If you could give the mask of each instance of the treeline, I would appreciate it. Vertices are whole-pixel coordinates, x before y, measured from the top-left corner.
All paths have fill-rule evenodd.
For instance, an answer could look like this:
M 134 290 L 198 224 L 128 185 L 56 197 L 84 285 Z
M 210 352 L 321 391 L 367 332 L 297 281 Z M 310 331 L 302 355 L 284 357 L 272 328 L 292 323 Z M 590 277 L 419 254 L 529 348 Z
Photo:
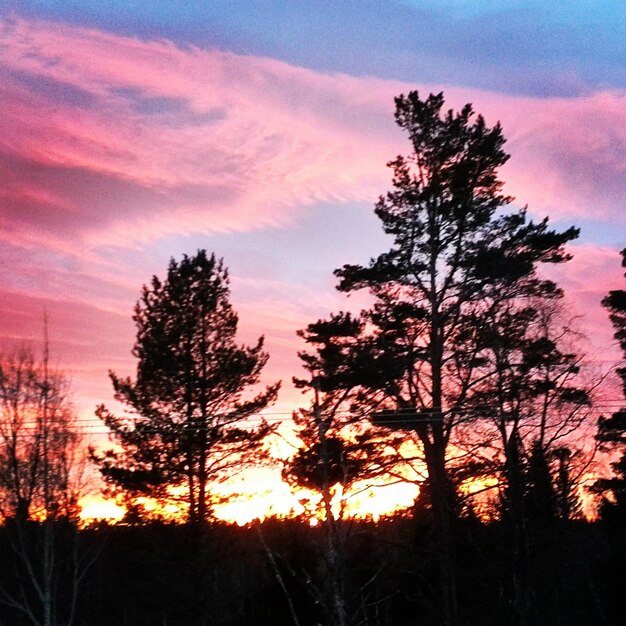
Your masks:
M 272 521 L 240 529 L 218 525 L 212 516 L 218 501 L 215 486 L 246 466 L 268 460 L 267 442 L 277 428 L 260 417 L 277 398 L 281 383 L 259 386 L 266 359 L 263 337 L 250 346 L 237 343 L 238 317 L 230 302 L 229 275 L 222 261 L 202 250 L 169 264 L 165 279 L 151 278 L 135 308 L 137 370 L 133 378 L 110 373 L 116 400 L 128 409 L 122 416 L 102 405 L 96 410 L 115 445 L 109 449 L 84 449 L 62 375 L 25 352 L 1 360 L 0 477 L 1 548 L 5 555 L 0 594 L 11 623 L 56 624 L 257 624 L 498 624 L 619 623 L 613 573 L 624 551 L 626 410 L 608 411 L 596 429 L 598 376 L 586 368 L 577 330 L 565 311 L 563 292 L 540 267 L 569 261 L 566 245 L 579 235 L 575 227 L 560 232 L 528 218 L 525 210 L 511 210 L 497 171 L 507 160 L 501 126 L 490 127 L 467 105 L 459 112 L 445 110 L 442 93 L 422 99 L 413 91 L 396 99 L 396 121 L 408 136 L 412 151 L 391 161 L 392 189 L 374 207 L 391 247 L 365 265 L 345 265 L 336 271 L 340 291 L 368 290 L 372 305 L 358 313 L 340 311 L 298 332 L 306 347 L 300 354 L 304 374 L 293 379 L 307 401 L 292 418 L 301 447 L 283 463 L 283 477 L 293 488 L 310 494 L 308 511 L 322 521 L 314 529 L 301 520 Z M 345 505 L 353 490 L 371 482 L 415 481 L 420 492 L 412 511 L 378 523 L 351 519 Z M 125 526 L 79 529 L 79 496 L 86 462 L 97 465 L 110 495 L 126 506 Z M 616 336 L 626 355 L 626 292 L 616 289 L 604 299 Z M 179 508 L 188 524 L 181 526 L 153 519 L 141 505 L 146 498 Z M 623 455 L 614 465 L 615 475 L 589 482 L 598 447 Z M 581 517 L 581 495 L 598 496 L 601 523 L 588 523 Z M 626 391 L 626 367 L 618 370 Z
M 53 624 L 78 624 L 104 626 L 296 625 L 332 624 L 328 563 L 326 556 L 326 532 L 322 524 L 312 528 L 304 519 L 270 519 L 243 527 L 214 522 L 205 528 L 155 521 L 137 525 L 101 525 L 80 530 L 75 538 L 57 522 L 55 550 L 60 557 L 55 575 Z M 438 626 L 444 622 L 438 602 L 439 562 L 432 520 L 404 515 L 377 521 L 353 520 L 340 522 L 340 530 L 346 537 L 341 553 L 345 564 L 343 587 L 347 623 L 386 626 L 420 624 Z M 528 562 L 526 623 L 540 626 L 565 625 L 618 625 L 623 623 L 623 563 L 626 556 L 624 528 L 596 522 L 572 521 L 534 527 Z M 517 568 L 510 550 L 509 528 L 504 523 L 462 519 L 454 523 L 453 563 L 458 583 L 456 624 L 482 626 L 522 623 L 514 603 Z M 0 583 L 5 594 L 22 594 L 11 526 L 0 527 Z M 44 622 L 34 590 L 27 590 L 35 619 L 5 602 L 0 609 L 1 623 L 19 626 Z M 82 577 L 75 581 L 69 557 L 76 550 L 86 568 Z M 43 532 L 42 526 L 34 523 L 29 536 Z M 79 591 L 73 605 L 73 590 Z

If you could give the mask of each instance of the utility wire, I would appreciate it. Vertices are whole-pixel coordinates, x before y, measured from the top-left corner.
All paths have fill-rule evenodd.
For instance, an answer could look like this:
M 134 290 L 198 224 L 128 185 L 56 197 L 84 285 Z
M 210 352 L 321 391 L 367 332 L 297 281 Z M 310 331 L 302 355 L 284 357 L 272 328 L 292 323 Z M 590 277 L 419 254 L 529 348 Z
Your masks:
M 492 411 L 497 415 L 516 414 L 515 410 L 504 410 L 496 405 L 479 405 L 475 407 L 462 409 L 444 409 L 440 412 L 429 409 L 384 409 L 369 412 L 361 418 L 355 416 L 354 412 L 347 410 L 334 412 L 335 418 L 352 417 L 359 420 L 374 416 L 385 416 L 384 423 L 399 423 L 415 416 L 422 416 L 410 421 L 421 422 L 432 422 L 438 413 L 448 416 L 461 417 L 493 417 L 486 414 Z M 210 418 L 218 421 L 226 417 L 225 425 L 237 422 L 269 422 L 282 422 L 293 418 L 295 412 L 297 418 L 301 417 L 299 408 L 290 411 L 263 413 L 232 419 L 223 414 L 214 416 Z M 618 411 L 626 408 L 626 400 L 615 400 L 589 405 L 570 406 L 568 410 L 586 411 L 590 413 L 601 413 L 605 411 Z M 45 425 L 66 424 L 102 425 L 103 421 L 96 417 L 68 419 L 54 418 L 45 421 Z M 149 418 L 138 417 L 128 415 L 121 418 L 121 421 L 131 424 L 140 420 L 149 420 Z M 23 427 L 37 430 L 35 422 L 37 418 L 35 417 L 30 420 L 25 420 L 28 424 Z M 190 425 L 181 421 L 180 426 Z M 520 411 L 520 417 L 524 419 L 524 413 Z M 432 416 L 427 416 L 430 410 Z
M 289 417 L 263 420 L 263 417 L 253 416 L 230 422 L 217 423 L 212 426 L 207 426 L 200 424 L 172 423 L 166 427 L 158 428 L 144 428 L 139 430 L 144 434 L 151 434 L 170 433 L 178 429 L 182 433 L 189 433 L 207 431 L 217 428 L 232 426 L 237 426 L 258 425 L 264 423 L 271 425 L 296 423 L 288 413 Z M 352 424 L 368 422 L 375 428 L 383 428 L 400 424 L 431 424 L 437 421 L 436 416 L 415 418 L 416 413 L 400 414 L 397 419 L 387 419 L 378 424 L 372 422 L 369 416 L 352 420 Z M 114 432 L 110 429 L 104 429 L 102 423 L 94 420 L 82 425 L 77 431 L 87 435 L 108 435 Z M 484 421 L 497 419 L 503 415 L 484 415 L 484 413 L 467 413 L 463 414 L 459 413 L 454 416 L 461 422 Z M 37 426 L 21 426 L 16 438 L 26 438 L 42 431 Z M 137 431 L 137 422 L 130 420 L 122 424 L 132 433 Z M 588 417 L 594 416 L 599 417 L 603 415 L 602 411 L 589 409 Z M 527 422 L 532 420 L 533 416 L 520 416 L 520 421 Z M 69 430 L 75 423 L 55 422 L 60 426 L 66 425 Z M 0 428 L 0 440 L 3 438 Z

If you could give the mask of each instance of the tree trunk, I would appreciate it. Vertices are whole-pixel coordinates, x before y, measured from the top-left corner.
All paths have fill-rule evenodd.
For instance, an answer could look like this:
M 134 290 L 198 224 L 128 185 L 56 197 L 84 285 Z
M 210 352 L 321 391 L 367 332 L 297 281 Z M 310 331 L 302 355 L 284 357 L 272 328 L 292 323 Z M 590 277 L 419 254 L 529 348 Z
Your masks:
M 338 532 L 337 521 L 332 510 L 332 496 L 330 490 L 330 483 L 328 475 L 329 459 L 326 432 L 326 425 L 323 420 L 319 405 L 319 392 L 316 385 L 315 390 L 315 404 L 314 408 L 315 418 L 318 428 L 323 477 L 322 496 L 325 514 L 324 525 L 326 537 L 326 557 L 330 576 L 331 598 L 331 611 L 333 618 L 333 626 L 347 626 L 347 616 L 344 593 L 344 580 L 343 553 Z
M 431 395 L 431 417 L 430 428 L 432 439 L 428 439 L 428 443 L 423 442 L 431 491 L 431 501 L 439 544 L 440 596 L 443 624 L 449 626 L 456 624 L 457 613 L 456 592 L 456 584 L 453 559 L 452 516 L 453 510 L 451 498 L 452 492 L 447 473 L 446 456 L 446 441 L 444 432 L 443 413 L 443 321 L 440 313 L 437 286 L 437 253 L 433 252 L 430 259 L 430 315 L 429 352 L 432 382 Z M 431 215 L 431 241 L 436 242 L 438 238 L 438 228 Z
M 452 529 L 453 509 L 451 499 L 452 495 L 447 474 L 445 456 L 445 446 L 442 437 L 435 437 L 437 443 L 430 443 L 424 447 L 426 463 L 429 480 L 431 503 L 438 546 L 439 590 L 443 625 L 452 626 L 457 623 L 456 578 L 454 568 L 453 549 L 453 534 Z

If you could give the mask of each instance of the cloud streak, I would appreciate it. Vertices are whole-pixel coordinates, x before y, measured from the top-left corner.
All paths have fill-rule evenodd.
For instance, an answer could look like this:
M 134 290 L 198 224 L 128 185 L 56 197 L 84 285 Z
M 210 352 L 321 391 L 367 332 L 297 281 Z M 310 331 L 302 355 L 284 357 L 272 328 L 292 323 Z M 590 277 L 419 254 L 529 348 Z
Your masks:
M 132 339 L 130 312 L 141 285 L 154 272 L 163 274 L 167 258 L 198 235 L 228 251 L 237 233 L 280 231 L 291 235 L 280 239 L 280 249 L 256 250 L 259 257 L 273 256 L 275 277 L 266 283 L 244 276 L 233 284 L 247 339 L 267 331 L 268 349 L 277 356 L 270 373 L 287 379 L 295 372 L 296 329 L 342 305 L 338 295 L 319 295 L 323 283 L 316 277 L 303 261 L 336 262 L 336 251 L 324 246 L 341 245 L 346 254 L 353 244 L 318 235 L 338 227 L 365 249 L 371 237 L 354 206 L 370 214 L 373 201 L 390 186 L 385 162 L 409 148 L 392 118 L 393 96 L 417 87 L 424 92 L 441 88 L 370 77 L 320 73 L 267 58 L 125 36 L 53 22 L 8 17 L 0 20 L 0 179 L 0 259 L 8 269 L 0 278 L 0 296 L 14 305 L 4 308 L 2 335 L 5 339 L 28 333 L 45 302 L 59 321 L 59 336 L 83 337 L 83 341 L 60 346 L 60 351 L 84 378 L 81 389 L 102 389 L 94 383 L 96 370 L 105 384 L 107 367 L 125 366 Z M 500 118 L 512 157 L 503 172 L 508 191 L 540 218 L 546 214 L 573 221 L 590 218 L 623 225 L 626 196 L 626 93 L 619 91 L 600 91 L 573 98 L 528 98 L 445 85 L 448 102 L 456 108 L 471 100 L 491 125 Z M 586 270 L 575 263 L 562 274 L 582 302 L 599 301 L 610 281 L 599 280 L 609 263 L 607 259 L 584 291 L 575 280 Z M 257 263 L 244 245 L 238 250 L 252 268 Z M 294 228 L 313 212 L 309 230 Z M 343 213 L 353 219 L 350 226 L 338 216 Z M 350 258 L 344 262 L 367 262 L 367 258 Z M 371 256 L 381 251 L 372 243 Z
M 217 232 L 289 224 L 298 210 L 317 202 L 371 201 L 388 186 L 384 162 L 406 148 L 391 119 L 392 96 L 414 87 L 393 81 L 316 73 L 269 59 L 195 48 L 183 49 L 165 41 L 147 41 L 58 24 L 13 18 L 2 21 L 0 48 L 4 110 L 0 148 L 0 169 L 7 184 L 3 190 L 5 227 L 25 237 L 34 229 L 49 243 L 80 236 L 89 244 L 106 243 L 126 245 L 158 238 L 170 233 Z M 506 170 L 509 191 L 534 211 L 548 210 L 559 215 L 593 214 L 608 219 L 626 199 L 626 96 L 619 92 L 604 92 L 571 99 L 535 99 L 448 88 L 449 100 L 459 104 L 471 99 L 490 120 L 502 119 L 514 157 Z
M 3 22 L 1 45 L 7 115 L 3 125 L 0 165 L 9 177 L 7 220 L 19 230 L 21 220 L 50 232 L 80 228 L 87 237 L 105 231 L 110 243 L 156 238 L 174 230 L 185 232 L 227 230 L 289 222 L 291 207 L 324 200 L 366 199 L 374 194 L 372 179 L 380 180 L 385 158 L 377 150 L 390 145 L 384 133 L 374 129 L 381 103 L 366 94 L 351 98 L 351 79 L 321 76 L 266 59 L 242 57 L 224 52 L 180 49 L 167 42 L 147 42 L 63 26 L 15 19 Z

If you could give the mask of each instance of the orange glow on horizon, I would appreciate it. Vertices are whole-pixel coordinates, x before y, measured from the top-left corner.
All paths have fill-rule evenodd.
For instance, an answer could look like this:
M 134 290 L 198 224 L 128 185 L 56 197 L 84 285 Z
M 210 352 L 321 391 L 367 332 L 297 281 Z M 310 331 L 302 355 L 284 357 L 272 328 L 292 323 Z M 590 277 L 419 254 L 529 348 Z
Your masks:
M 314 525 L 313 519 L 324 519 L 320 494 L 302 489 L 295 492 L 282 479 L 278 468 L 251 468 L 241 473 L 237 478 L 221 485 L 216 485 L 214 491 L 220 500 L 214 507 L 214 518 L 243 526 L 255 520 L 271 517 L 285 518 L 305 516 Z M 381 517 L 412 506 L 419 491 L 417 485 L 408 482 L 389 484 L 362 481 L 355 484 L 346 494 L 342 494 L 340 489 L 335 489 L 332 505 L 334 515 L 339 516 L 343 507 L 343 515 L 350 517 L 370 517 L 376 520 Z M 103 520 L 119 522 L 125 514 L 124 507 L 103 496 L 91 495 L 81 499 L 82 512 L 81 516 L 84 521 Z M 156 513 L 165 519 L 179 520 L 184 514 L 184 507 L 171 504 L 161 505 L 144 497 L 136 501 L 148 513 Z
M 211 492 L 215 497 L 213 515 L 215 519 L 241 526 L 270 517 L 307 519 L 312 526 L 325 518 L 320 494 L 308 489 L 294 489 L 281 478 L 281 457 L 286 458 L 295 445 L 285 436 L 274 438 L 267 444 L 275 463 L 247 468 L 221 483 L 211 485 Z M 406 440 L 397 451 L 406 461 L 395 469 L 395 478 L 381 477 L 374 481 L 357 481 L 344 494 L 338 485 L 333 488 L 332 508 L 334 517 L 378 519 L 412 507 L 419 493 L 419 484 L 426 473 L 415 441 Z M 497 518 L 496 500 L 499 482 L 496 476 L 470 478 L 460 486 L 460 493 L 470 498 L 475 512 L 482 520 Z M 126 509 L 112 499 L 91 495 L 81 501 L 83 521 L 105 520 L 115 523 L 123 519 Z M 164 504 L 144 497 L 136 500 L 147 514 L 171 521 L 182 521 L 186 516 L 185 488 L 172 489 L 173 501 Z M 594 519 L 596 515 L 594 500 L 582 486 L 579 492 L 584 516 L 588 519 Z M 594 475 L 590 473 L 586 480 L 593 482 Z
M 281 476 L 282 460 L 292 456 L 299 443 L 291 424 L 286 422 L 266 443 L 266 449 L 273 461 L 243 469 L 223 482 L 215 482 L 209 490 L 214 497 L 213 514 L 216 519 L 230 523 L 244 525 L 256 520 L 270 517 L 285 518 L 303 517 L 309 520 L 324 519 L 320 494 L 306 489 L 293 489 Z M 333 488 L 332 515 L 339 516 L 376 519 L 413 506 L 419 490 L 420 469 L 417 462 L 406 461 L 397 473 L 405 478 L 405 483 L 385 476 L 369 481 L 356 481 L 346 493 L 342 493 L 340 488 Z M 136 500 L 148 515 L 152 514 L 168 520 L 183 520 L 186 514 L 184 487 L 171 488 L 172 502 L 160 503 L 143 497 Z M 120 521 L 125 515 L 125 507 L 111 499 L 91 495 L 82 500 L 82 519 L 86 521 L 99 520 Z M 409 440 L 401 446 L 400 452 L 405 459 L 416 458 L 415 444 Z
M 124 509 L 120 506 L 110 499 L 106 499 L 102 496 L 89 495 L 80 500 L 81 509 L 81 518 L 85 521 L 101 520 L 114 521 L 120 520 L 124 514 Z

